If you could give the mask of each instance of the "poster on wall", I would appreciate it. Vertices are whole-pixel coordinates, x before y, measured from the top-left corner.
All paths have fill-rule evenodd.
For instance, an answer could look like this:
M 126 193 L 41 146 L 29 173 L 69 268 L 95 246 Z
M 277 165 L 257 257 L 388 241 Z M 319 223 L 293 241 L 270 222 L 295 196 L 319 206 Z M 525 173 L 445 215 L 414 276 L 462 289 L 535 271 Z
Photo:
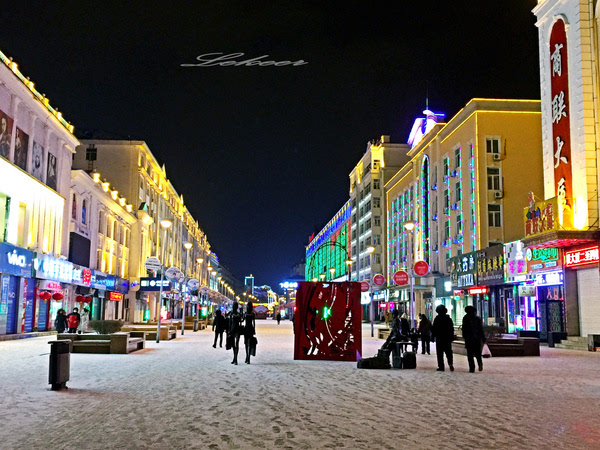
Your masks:
M 29 145 L 29 135 L 22 130 L 17 126 L 15 136 L 15 142 L 14 163 L 19 167 L 25 171 L 27 167 L 27 161 Z
M 0 109 L 0 156 L 9 159 L 11 141 L 12 137 L 13 119 Z
M 27 278 L 24 287 L 24 297 L 26 304 L 24 314 L 24 332 L 29 332 L 33 331 L 34 324 L 35 308 L 35 280 L 32 278 Z
M 322 360 L 355 361 L 361 358 L 362 348 L 360 295 L 361 291 L 360 282 L 300 282 L 296 295 L 296 309 L 294 327 L 295 331 L 294 354 L 294 360 Z
M 57 189 L 57 162 L 56 158 L 52 153 L 48 152 L 48 163 L 46 183 L 47 186 L 55 190 Z
M 36 178 L 42 182 L 43 174 L 44 149 L 38 142 L 34 141 L 32 151 L 32 159 L 31 174 Z

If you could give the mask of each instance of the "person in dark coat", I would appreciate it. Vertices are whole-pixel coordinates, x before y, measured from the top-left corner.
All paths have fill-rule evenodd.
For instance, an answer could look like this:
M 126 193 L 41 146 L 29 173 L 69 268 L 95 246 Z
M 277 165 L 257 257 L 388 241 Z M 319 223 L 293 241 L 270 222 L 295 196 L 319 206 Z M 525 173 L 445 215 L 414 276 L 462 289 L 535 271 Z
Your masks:
M 474 373 L 475 371 L 475 359 L 477 360 L 479 372 L 483 370 L 482 352 L 482 347 L 485 340 L 481 318 L 476 315 L 476 308 L 470 305 L 465 307 L 465 315 L 462 321 L 462 332 L 465 342 L 469 367 L 469 372 Z
M 237 365 L 237 358 L 239 350 L 239 344 L 241 329 L 241 323 L 242 319 L 241 315 L 238 310 L 239 306 L 237 302 L 234 301 L 231 313 L 229 315 L 228 338 L 231 340 L 234 357 L 231 363 Z
M 281 314 L 279 311 L 276 316 L 277 323 L 279 326 L 281 319 Z
M 226 329 L 226 321 L 222 314 L 221 310 L 217 308 L 213 322 L 212 329 L 215 333 L 213 348 L 216 348 L 218 338 L 220 338 L 219 345 L 222 348 L 223 334 Z
M 380 347 L 385 350 L 386 349 L 392 350 L 394 342 L 400 342 L 406 340 L 402 333 L 401 326 L 401 322 L 398 310 L 394 310 L 392 314 L 391 326 L 390 333 L 384 344 Z
M 435 340 L 438 365 L 437 371 L 445 371 L 444 360 L 444 353 L 446 356 L 450 371 L 454 371 L 453 358 L 452 343 L 454 339 L 454 325 L 452 319 L 447 314 L 447 308 L 443 305 L 438 305 L 436 308 L 437 315 L 432 326 L 432 335 Z
M 61 309 L 58 310 L 57 315 L 55 321 L 55 326 L 57 333 L 64 333 L 67 327 L 67 318 L 65 310 L 61 308 Z
M 255 329 L 255 315 L 253 312 L 253 305 L 250 301 L 247 305 L 247 310 L 244 317 L 244 327 L 243 331 L 244 337 L 244 341 L 246 353 L 246 358 L 245 363 L 250 364 L 251 351 L 251 347 L 254 345 L 252 341 L 256 334 Z
M 79 325 L 81 318 L 81 317 L 77 307 L 73 308 L 73 312 L 66 316 L 67 325 L 69 326 L 68 333 L 75 333 L 77 332 L 77 328 Z
M 425 314 L 420 314 L 420 320 L 418 330 L 421 337 L 422 345 L 422 354 L 426 354 L 430 355 L 431 328 L 431 323 Z
M 401 319 L 401 333 L 408 338 L 410 334 L 410 324 L 409 322 L 406 314 L 402 314 Z

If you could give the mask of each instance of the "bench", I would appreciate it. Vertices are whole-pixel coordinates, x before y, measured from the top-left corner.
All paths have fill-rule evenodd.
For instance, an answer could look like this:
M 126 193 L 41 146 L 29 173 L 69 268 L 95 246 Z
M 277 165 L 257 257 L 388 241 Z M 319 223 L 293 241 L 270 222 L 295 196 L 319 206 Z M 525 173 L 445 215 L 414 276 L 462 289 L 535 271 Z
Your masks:
M 539 343 L 540 342 L 538 338 L 528 337 L 520 337 L 516 338 L 502 338 L 486 341 L 492 357 L 506 357 L 529 356 L 540 356 Z M 452 344 L 453 353 L 467 355 L 464 340 L 455 340 Z
M 58 334 L 56 339 L 70 339 L 72 342 L 72 353 L 90 353 L 113 354 L 124 354 L 145 348 L 145 343 L 144 336 L 137 333 L 133 337 L 128 333 L 120 332 L 106 335 L 96 334 Z
M 122 327 L 121 330 L 123 332 L 145 332 L 144 339 L 149 340 L 155 340 L 157 332 L 157 325 L 128 325 Z M 160 340 L 168 340 L 176 338 L 177 328 L 171 325 L 161 325 Z
M 381 339 L 386 340 L 388 337 L 391 331 L 389 328 L 379 328 L 378 331 L 378 339 Z

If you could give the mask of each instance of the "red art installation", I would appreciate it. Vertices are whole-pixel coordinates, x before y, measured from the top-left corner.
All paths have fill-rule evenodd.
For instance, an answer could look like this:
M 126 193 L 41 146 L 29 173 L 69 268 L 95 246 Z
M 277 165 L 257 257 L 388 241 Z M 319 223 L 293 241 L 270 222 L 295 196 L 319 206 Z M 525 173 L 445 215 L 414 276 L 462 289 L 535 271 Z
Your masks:
M 295 336 L 294 359 L 301 360 L 322 360 L 355 361 L 361 358 L 362 348 L 361 326 L 360 283 L 356 282 L 300 282 L 296 295 L 296 309 L 294 323 Z

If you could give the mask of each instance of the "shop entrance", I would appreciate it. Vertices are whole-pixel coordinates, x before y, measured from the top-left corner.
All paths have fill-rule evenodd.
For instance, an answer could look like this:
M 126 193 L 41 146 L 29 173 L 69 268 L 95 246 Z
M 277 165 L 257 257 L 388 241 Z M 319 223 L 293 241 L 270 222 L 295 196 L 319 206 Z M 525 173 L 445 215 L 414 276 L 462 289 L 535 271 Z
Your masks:
M 537 290 L 538 291 L 537 314 L 537 328 L 540 332 L 540 340 L 546 340 L 549 332 L 565 332 L 564 319 L 564 310 L 563 287 L 559 286 L 539 286 Z

